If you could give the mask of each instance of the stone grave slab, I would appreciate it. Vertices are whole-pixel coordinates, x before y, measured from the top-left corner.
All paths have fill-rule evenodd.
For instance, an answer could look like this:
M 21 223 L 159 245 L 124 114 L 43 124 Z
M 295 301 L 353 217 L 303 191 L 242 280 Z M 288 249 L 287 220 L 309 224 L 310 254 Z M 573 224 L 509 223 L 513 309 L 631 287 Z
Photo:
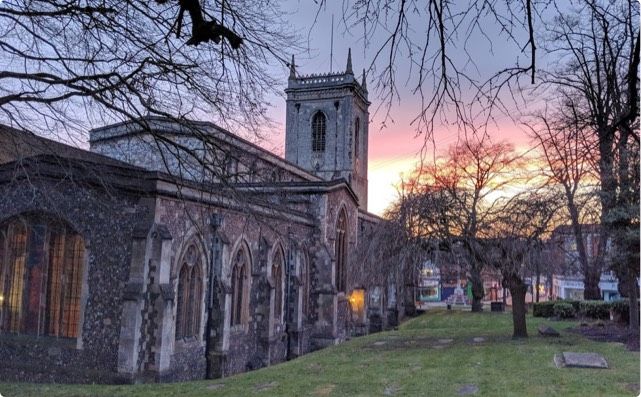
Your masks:
M 557 368 L 565 367 L 572 368 L 593 368 L 606 369 L 608 368 L 608 364 L 604 357 L 597 353 L 588 353 L 566 352 L 555 354 L 554 361 Z
M 559 337 L 560 335 L 558 331 L 557 331 L 553 328 L 549 326 L 544 324 L 540 324 L 538 327 L 538 331 L 541 336 L 546 337 Z
M 462 386 L 457 390 L 457 394 L 460 396 L 467 395 L 471 395 L 476 394 L 479 390 L 478 386 L 475 384 L 467 384 Z
M 262 391 L 271 389 L 279 385 L 278 384 L 278 383 L 274 381 L 266 383 L 264 383 L 255 385 L 255 390 L 258 391 Z
M 384 395 L 387 396 L 393 396 L 397 394 L 400 390 L 400 387 L 397 385 L 390 385 L 386 386 L 383 392 Z

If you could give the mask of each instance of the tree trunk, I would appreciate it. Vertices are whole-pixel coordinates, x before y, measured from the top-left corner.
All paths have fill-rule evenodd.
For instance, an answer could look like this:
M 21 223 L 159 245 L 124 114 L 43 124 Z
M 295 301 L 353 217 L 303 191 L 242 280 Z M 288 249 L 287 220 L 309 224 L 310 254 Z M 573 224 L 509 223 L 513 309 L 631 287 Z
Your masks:
M 539 294 L 540 288 L 540 278 L 541 274 L 540 269 L 538 264 L 537 263 L 536 270 L 536 283 L 535 287 L 536 291 L 536 301 L 538 304 L 540 297 L 540 292 Z
M 509 289 L 512 296 L 512 306 L 513 328 L 513 338 L 528 338 L 526 322 L 526 315 L 527 309 L 525 300 L 526 300 L 527 285 L 518 277 L 515 277 L 510 283 Z
M 476 267 L 472 267 L 470 271 L 470 280 L 472 284 L 472 296 L 473 298 L 471 312 L 482 312 L 482 300 L 484 296 L 484 291 L 483 284 L 481 276 L 481 271 Z
M 579 261 L 584 278 L 584 300 L 601 300 L 601 293 L 599 287 L 599 283 L 601 270 L 599 265 L 600 261 L 596 258 L 590 259 L 587 253 L 583 230 L 579 217 L 579 211 L 574 199 L 574 193 L 566 185 L 566 197 L 568 201 L 568 208 Z
M 629 283 L 630 287 L 628 294 L 629 296 L 629 319 L 630 321 L 629 326 L 630 330 L 635 331 L 638 335 L 639 331 L 639 310 L 638 308 L 639 292 L 636 280 L 633 282 Z
M 599 287 L 600 275 L 600 271 L 595 271 L 594 267 L 590 266 L 589 268 L 590 270 L 584 273 L 584 300 L 602 300 L 601 292 Z

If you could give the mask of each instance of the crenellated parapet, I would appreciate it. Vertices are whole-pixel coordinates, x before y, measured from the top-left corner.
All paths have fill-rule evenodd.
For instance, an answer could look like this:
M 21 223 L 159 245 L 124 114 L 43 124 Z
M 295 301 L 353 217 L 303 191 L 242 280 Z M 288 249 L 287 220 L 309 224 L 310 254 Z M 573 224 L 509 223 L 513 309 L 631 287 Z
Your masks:
M 290 65 L 290 73 L 288 81 L 287 93 L 293 92 L 312 91 L 319 89 L 326 91 L 333 88 L 337 89 L 350 88 L 359 94 L 366 103 L 367 101 L 367 92 L 365 76 L 365 70 L 363 70 L 362 79 L 360 83 L 353 73 L 351 57 L 351 50 L 349 50 L 345 71 L 341 72 L 315 73 L 303 75 L 299 75 L 296 70 L 295 61 L 293 55 Z

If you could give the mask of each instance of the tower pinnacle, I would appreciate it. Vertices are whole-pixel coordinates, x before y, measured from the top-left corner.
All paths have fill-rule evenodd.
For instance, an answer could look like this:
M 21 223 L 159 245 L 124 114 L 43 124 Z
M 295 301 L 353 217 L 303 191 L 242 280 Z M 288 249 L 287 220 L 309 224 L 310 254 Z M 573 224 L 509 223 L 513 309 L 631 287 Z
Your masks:
M 352 65 L 351 52 L 351 48 L 349 48 L 348 51 L 347 63 L 346 68 L 345 74 L 351 74 L 353 75 Z
M 290 65 L 290 70 L 289 79 L 294 79 L 296 78 L 295 61 L 293 53 Z

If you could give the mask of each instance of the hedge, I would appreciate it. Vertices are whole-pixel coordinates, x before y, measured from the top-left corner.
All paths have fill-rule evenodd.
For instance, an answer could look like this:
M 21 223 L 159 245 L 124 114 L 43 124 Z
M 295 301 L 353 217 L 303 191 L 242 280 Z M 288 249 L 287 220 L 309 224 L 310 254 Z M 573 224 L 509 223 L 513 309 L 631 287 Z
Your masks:
M 562 319 L 573 318 L 576 314 L 576 310 L 572 304 L 565 301 L 558 301 L 554 303 L 553 310 L 554 315 Z
M 610 317 L 610 310 L 613 305 L 609 302 L 592 300 L 580 302 L 579 307 L 579 314 L 584 317 L 601 320 L 608 320 Z
M 573 314 L 569 317 L 573 317 L 578 314 L 583 317 L 601 320 L 606 320 L 610 319 L 610 310 L 622 321 L 629 323 L 629 304 L 627 300 L 621 300 L 609 302 L 601 301 L 586 301 L 564 300 L 552 301 L 533 303 L 533 316 L 547 318 L 555 316 L 563 318 L 570 318 L 564 317 L 555 312 L 555 305 L 559 304 L 570 305 L 573 310 Z M 565 309 L 558 309 L 563 310 L 568 311 Z
M 578 313 L 580 309 L 580 305 L 581 301 L 577 300 L 561 300 L 561 302 L 567 303 L 572 305 L 574 309 L 575 313 Z
M 533 317 L 543 317 L 548 318 L 554 316 L 553 307 L 555 303 L 554 301 L 549 301 L 545 302 L 539 302 L 533 304 Z

